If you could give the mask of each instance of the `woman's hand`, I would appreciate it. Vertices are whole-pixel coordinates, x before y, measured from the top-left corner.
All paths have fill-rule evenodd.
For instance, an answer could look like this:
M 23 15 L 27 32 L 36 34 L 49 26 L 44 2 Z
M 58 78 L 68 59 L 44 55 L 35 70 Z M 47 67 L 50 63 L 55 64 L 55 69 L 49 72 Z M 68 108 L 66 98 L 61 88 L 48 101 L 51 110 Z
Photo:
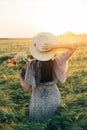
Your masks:
M 31 90 L 31 86 L 25 83 L 25 82 L 22 76 L 20 74 L 20 82 L 22 87 L 25 92 L 29 92 Z

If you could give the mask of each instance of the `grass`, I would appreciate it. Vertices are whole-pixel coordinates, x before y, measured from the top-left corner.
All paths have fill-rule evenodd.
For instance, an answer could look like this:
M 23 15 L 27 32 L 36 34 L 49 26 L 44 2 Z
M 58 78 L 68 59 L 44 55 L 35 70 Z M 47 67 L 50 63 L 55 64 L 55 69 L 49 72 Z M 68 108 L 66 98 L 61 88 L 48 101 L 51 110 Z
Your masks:
M 79 42 L 79 47 L 70 59 L 69 65 L 68 78 L 65 84 L 62 85 L 62 84 L 58 82 L 58 86 L 62 96 L 63 101 L 59 110 L 56 115 L 43 124 L 36 123 L 32 123 L 28 122 L 28 108 L 31 94 L 24 93 L 20 85 L 18 72 L 16 72 L 15 68 L 11 66 L 11 61 L 15 54 L 19 53 L 20 52 L 29 52 L 29 43 L 31 39 L 0 39 L 0 48 L 1 46 L 0 53 L 0 130 L 86 130 L 87 128 L 87 91 L 86 93 L 87 87 L 87 64 L 86 66 L 87 59 L 87 55 L 86 57 L 87 51 L 87 42 L 81 43 L 83 42 Z

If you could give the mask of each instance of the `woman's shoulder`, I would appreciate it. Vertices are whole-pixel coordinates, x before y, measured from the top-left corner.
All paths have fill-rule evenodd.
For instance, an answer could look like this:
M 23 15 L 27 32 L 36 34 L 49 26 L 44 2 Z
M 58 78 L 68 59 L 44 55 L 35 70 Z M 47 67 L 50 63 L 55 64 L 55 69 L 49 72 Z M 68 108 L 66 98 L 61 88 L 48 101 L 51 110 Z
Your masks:
M 36 63 L 36 59 L 29 59 L 27 63 L 27 65 L 29 65 L 35 63 Z
M 36 59 L 29 59 L 28 62 L 36 62 Z

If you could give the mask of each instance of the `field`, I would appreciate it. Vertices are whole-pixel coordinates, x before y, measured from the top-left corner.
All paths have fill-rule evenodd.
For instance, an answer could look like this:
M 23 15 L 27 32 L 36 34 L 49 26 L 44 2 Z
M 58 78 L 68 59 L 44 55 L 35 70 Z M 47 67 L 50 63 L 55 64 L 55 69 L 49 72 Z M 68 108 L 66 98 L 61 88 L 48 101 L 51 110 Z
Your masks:
M 24 93 L 20 85 L 19 77 L 19 73 L 16 70 L 11 64 L 12 59 L 17 53 L 21 52 L 25 52 L 29 53 L 29 43 L 31 39 L 0 39 L 0 130 L 87 130 L 87 79 L 87 36 L 86 34 L 86 39 L 81 40 L 80 35 L 79 38 L 79 47 L 70 59 L 69 64 L 68 74 L 68 78 L 65 84 L 62 85 L 59 81 L 58 86 L 62 96 L 63 102 L 61 105 L 59 112 L 53 118 L 49 119 L 46 123 L 42 124 L 36 123 L 32 123 L 28 122 L 28 110 L 31 93 Z

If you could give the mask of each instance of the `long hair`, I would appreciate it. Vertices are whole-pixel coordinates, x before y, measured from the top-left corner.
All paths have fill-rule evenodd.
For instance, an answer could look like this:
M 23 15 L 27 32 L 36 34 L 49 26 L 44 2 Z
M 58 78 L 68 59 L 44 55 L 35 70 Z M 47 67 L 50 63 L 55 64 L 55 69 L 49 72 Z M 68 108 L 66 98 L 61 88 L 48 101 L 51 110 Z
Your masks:
M 53 61 L 51 60 L 47 61 L 36 61 L 36 66 L 35 64 L 36 68 L 35 66 L 35 72 L 36 82 L 43 83 L 53 81 Z

